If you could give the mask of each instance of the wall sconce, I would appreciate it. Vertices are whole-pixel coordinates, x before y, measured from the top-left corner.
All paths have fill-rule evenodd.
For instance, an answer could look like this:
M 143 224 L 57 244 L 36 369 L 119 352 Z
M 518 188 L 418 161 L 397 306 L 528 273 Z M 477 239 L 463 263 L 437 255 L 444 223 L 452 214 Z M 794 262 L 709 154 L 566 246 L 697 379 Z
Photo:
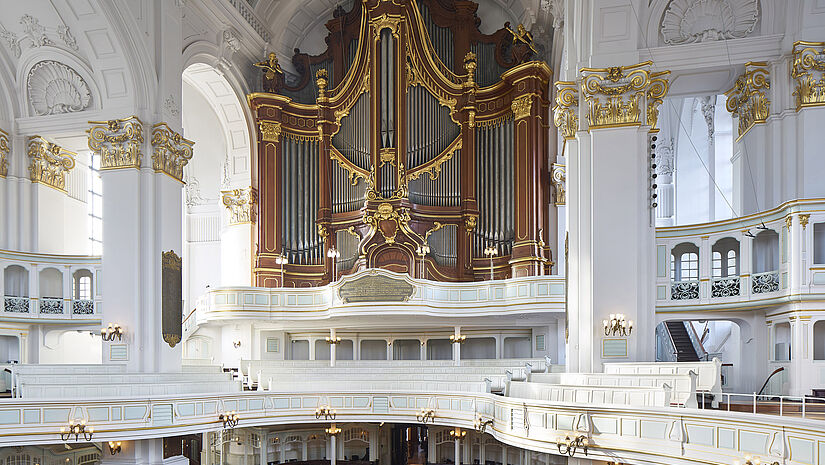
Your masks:
M 239 422 L 239 414 L 235 411 L 229 411 L 231 412 L 220 413 L 219 416 L 218 421 L 223 423 L 223 428 L 225 429 L 229 428 L 233 428 L 237 426 Z
M 336 416 L 336 411 L 328 405 L 322 405 L 316 409 L 315 414 L 316 419 L 320 419 L 322 417 L 327 420 L 335 420 Z
M 569 434 L 563 438 L 559 437 L 557 441 L 558 450 L 562 455 L 566 455 L 573 457 L 579 448 L 583 448 L 583 450 L 586 457 L 589 445 L 589 441 L 586 435 L 580 434 L 573 438 L 572 439 Z
M 336 336 L 335 338 L 331 337 L 327 336 L 326 338 L 325 336 L 325 341 L 329 344 L 338 344 L 342 341 L 341 337 Z
M 481 433 L 485 433 L 487 425 L 492 425 L 495 421 L 492 419 L 484 420 L 481 414 L 477 414 L 477 415 L 474 421 L 474 426 L 475 430 Z
M 744 464 L 741 464 L 739 460 L 734 461 L 733 464 L 736 465 L 779 465 L 779 461 L 775 461 L 770 463 L 762 463 L 760 458 L 757 456 L 753 457 L 749 455 L 744 456 L 745 461 Z
M 86 421 L 85 419 L 77 423 L 70 419 L 68 427 L 61 427 L 60 433 L 61 441 L 68 442 L 73 435 L 76 442 L 82 436 L 86 442 L 90 442 L 94 431 L 93 427 L 86 425 Z
M 109 440 L 108 444 L 111 455 L 115 455 L 121 452 L 122 450 L 122 445 L 120 441 L 114 442 Z
M 285 265 L 289 263 L 288 257 L 284 254 L 280 254 L 275 256 L 275 264 L 280 265 L 281 271 L 281 287 L 286 287 L 284 279 Z
M 467 431 L 465 430 L 461 430 L 460 428 L 456 428 L 452 430 L 449 433 L 452 438 L 459 439 L 461 439 L 465 437 L 467 433 Z
M 240 348 L 242 344 L 241 340 L 234 340 L 232 343 L 234 348 Z
M 466 340 L 466 335 L 461 335 L 451 334 L 449 338 L 451 343 L 456 344 L 454 343 L 463 344 Z
M 493 263 L 494 257 L 498 255 L 498 251 L 496 246 L 488 246 L 483 250 L 484 255 L 489 257 L 490 261 L 490 281 L 494 280 L 494 265 Z
M 628 336 L 631 334 L 633 327 L 633 320 L 627 321 L 624 314 L 609 314 L 609 320 L 603 320 L 604 332 L 605 336 Z
M 108 327 L 102 327 L 100 333 L 103 341 L 114 341 L 115 337 L 120 342 L 124 333 L 123 328 L 118 324 L 109 323 Z
M 431 408 L 422 408 L 416 415 L 416 419 L 420 422 L 425 424 L 429 421 L 434 424 L 435 414 L 435 410 Z
M 341 433 L 342 430 L 340 428 L 333 426 L 329 427 L 331 428 L 326 428 L 325 431 L 326 435 L 331 436 L 336 436 Z

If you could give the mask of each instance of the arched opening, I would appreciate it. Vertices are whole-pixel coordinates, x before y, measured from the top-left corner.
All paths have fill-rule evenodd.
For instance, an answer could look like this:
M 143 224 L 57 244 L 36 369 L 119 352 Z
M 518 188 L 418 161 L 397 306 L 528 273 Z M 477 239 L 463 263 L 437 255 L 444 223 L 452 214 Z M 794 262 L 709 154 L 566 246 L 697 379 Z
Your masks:
M 825 320 L 821 320 L 815 322 L 813 326 L 813 348 L 814 360 L 825 360 Z
M 55 268 L 45 268 L 39 272 L 39 312 L 45 314 L 63 314 L 63 276 L 61 272 Z
M 210 65 L 199 63 L 187 66 L 182 75 L 181 116 L 184 137 L 195 142 L 196 154 L 187 166 L 184 174 L 185 178 L 183 232 L 184 238 L 183 266 L 187 271 L 183 285 L 184 298 L 188 311 L 192 309 L 197 298 L 210 288 L 222 285 L 251 285 L 251 225 L 254 217 L 239 215 L 222 203 L 223 193 L 232 193 L 234 189 L 251 189 L 251 143 L 245 104 L 239 97 L 244 93 L 237 91 L 223 75 Z
M 718 298 L 736 296 L 740 295 L 740 281 L 739 277 L 740 261 L 740 244 L 738 240 L 730 237 L 717 240 L 712 247 L 712 272 L 711 297 Z
M 20 363 L 20 341 L 18 337 L 9 335 L 2 335 L 0 338 L 0 363 Z
M 4 312 L 29 313 L 29 271 L 21 266 L 17 265 L 10 265 L 4 269 Z
M 753 240 L 752 263 L 752 268 L 751 285 L 753 294 L 759 293 L 774 292 L 779 290 L 779 274 L 777 270 L 779 269 L 779 234 L 772 230 L 764 230 L 757 234 Z
M 461 359 L 496 359 L 496 339 L 492 337 L 485 337 L 483 338 L 467 338 L 461 348 L 460 355 Z
M 362 428 L 354 427 L 344 431 L 342 436 L 343 442 L 343 446 L 344 460 L 355 461 L 368 461 L 369 441 L 369 432 Z
M 93 275 L 91 271 L 86 269 L 81 269 L 73 272 L 73 300 L 93 300 Z
M 420 360 L 421 356 L 421 344 L 419 340 L 415 339 L 401 339 L 393 341 L 393 360 Z
M 315 435 L 310 435 L 307 440 L 307 461 L 318 460 L 326 460 L 326 441 L 323 436 Z
M 292 340 L 291 343 L 291 360 L 309 360 L 310 356 L 309 351 L 309 340 Z
M 314 340 L 315 349 L 314 360 L 330 360 L 331 356 L 331 348 L 329 343 L 325 340 L 321 339 Z
M 671 300 L 686 300 L 699 298 L 699 247 L 692 243 L 680 243 L 671 250 Z

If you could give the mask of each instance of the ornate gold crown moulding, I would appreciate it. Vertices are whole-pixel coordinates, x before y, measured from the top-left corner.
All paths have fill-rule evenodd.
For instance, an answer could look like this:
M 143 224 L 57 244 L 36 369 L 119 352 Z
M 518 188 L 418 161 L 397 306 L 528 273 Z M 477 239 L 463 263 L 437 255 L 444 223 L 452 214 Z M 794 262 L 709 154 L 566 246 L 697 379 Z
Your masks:
M 75 153 L 67 150 L 49 141 L 38 135 L 28 137 L 27 154 L 29 158 L 29 168 L 30 178 L 33 183 L 41 183 L 66 193 L 66 175 L 75 165 Z
M 89 148 L 100 156 L 102 170 L 131 168 L 140 169 L 143 162 L 144 124 L 136 115 L 124 118 L 105 121 L 90 121 L 91 127 L 87 132 L 89 136 L 88 141 Z M 150 143 L 152 148 L 152 168 L 157 172 L 164 173 L 183 183 L 183 169 L 192 157 L 194 142 L 184 138 L 181 134 L 171 129 L 166 122 L 161 122 L 152 126 Z
M 797 111 L 804 107 L 825 106 L 825 42 L 814 42 L 798 41 L 793 46 L 792 55 L 791 76 L 794 86 L 793 95 Z
M 770 102 L 767 93 L 770 88 L 770 69 L 768 63 L 762 62 L 747 62 L 744 73 L 737 78 L 733 87 L 726 92 L 727 100 L 726 107 L 728 111 L 738 118 L 738 139 L 744 136 L 754 125 L 766 122 L 770 112 Z

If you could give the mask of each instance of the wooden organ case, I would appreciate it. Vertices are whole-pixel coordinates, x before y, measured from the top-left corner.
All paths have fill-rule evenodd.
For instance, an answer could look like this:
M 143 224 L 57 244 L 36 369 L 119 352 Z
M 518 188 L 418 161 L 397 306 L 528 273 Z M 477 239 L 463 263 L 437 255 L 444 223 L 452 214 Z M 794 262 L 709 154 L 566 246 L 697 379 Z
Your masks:
M 527 60 L 507 27 L 487 36 L 478 30 L 477 4 L 464 0 L 362 0 L 347 13 L 339 9 L 328 23 L 327 51 L 314 57 L 296 52 L 293 61 L 301 77 L 293 83 L 283 82 L 276 92 L 251 94 L 248 99 L 256 119 L 258 143 L 257 179 L 259 218 L 256 233 L 254 276 L 255 286 L 315 286 L 363 268 L 379 268 L 447 282 L 489 279 L 492 263 L 484 249 L 496 247 L 492 265 L 496 278 L 549 274 L 553 265 L 549 241 L 551 207 L 548 169 L 549 85 L 552 73 L 544 62 Z

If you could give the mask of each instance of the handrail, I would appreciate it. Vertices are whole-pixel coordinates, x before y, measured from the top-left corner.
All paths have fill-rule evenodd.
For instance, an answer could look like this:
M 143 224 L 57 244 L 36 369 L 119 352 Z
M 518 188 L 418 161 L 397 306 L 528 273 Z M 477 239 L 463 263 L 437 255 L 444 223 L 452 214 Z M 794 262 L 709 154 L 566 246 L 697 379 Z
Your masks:
M 767 378 L 761 388 L 758 392 L 757 395 L 761 396 L 762 395 L 764 390 L 770 381 L 773 376 L 778 373 L 785 370 L 785 367 L 780 367 L 776 369 L 775 369 Z
M 708 353 L 698 336 L 693 325 L 690 321 L 683 321 L 683 325 L 690 328 L 691 341 L 695 349 L 697 344 L 700 351 L 701 349 L 701 354 L 697 354 L 700 360 L 704 360 L 707 361 L 708 357 Z

